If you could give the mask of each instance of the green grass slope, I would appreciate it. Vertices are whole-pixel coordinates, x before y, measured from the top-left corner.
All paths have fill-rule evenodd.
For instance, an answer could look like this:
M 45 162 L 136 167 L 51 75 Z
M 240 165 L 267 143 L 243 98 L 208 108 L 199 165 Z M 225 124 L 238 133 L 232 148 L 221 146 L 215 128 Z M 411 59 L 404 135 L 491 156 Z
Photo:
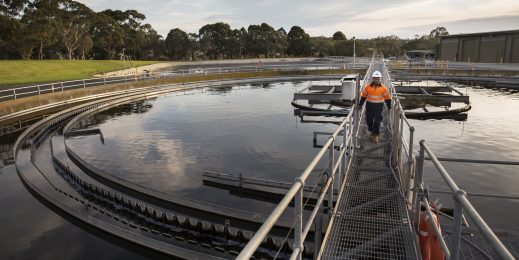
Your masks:
M 62 81 L 89 78 L 96 74 L 128 68 L 135 66 L 142 66 L 157 63 L 156 61 L 135 61 L 133 62 L 113 60 L 24 60 L 0 60 L 0 86 L 9 86 L 24 85 L 34 83 L 38 83 Z

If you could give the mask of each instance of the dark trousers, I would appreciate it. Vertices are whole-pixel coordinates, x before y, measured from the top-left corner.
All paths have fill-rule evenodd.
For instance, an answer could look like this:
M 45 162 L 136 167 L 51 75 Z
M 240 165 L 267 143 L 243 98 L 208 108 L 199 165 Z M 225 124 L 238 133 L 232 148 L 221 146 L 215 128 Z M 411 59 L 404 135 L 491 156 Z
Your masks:
M 383 103 L 373 103 L 367 102 L 366 106 L 365 117 L 368 128 L 369 131 L 374 134 L 379 134 L 380 122 L 381 124 L 382 119 Z

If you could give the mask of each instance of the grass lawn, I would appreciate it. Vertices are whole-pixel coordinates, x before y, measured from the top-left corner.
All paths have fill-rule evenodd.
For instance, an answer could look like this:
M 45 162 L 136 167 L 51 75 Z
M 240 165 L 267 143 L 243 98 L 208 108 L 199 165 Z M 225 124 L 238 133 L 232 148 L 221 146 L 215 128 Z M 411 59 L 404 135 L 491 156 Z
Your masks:
M 24 60 L 0 60 L 0 86 L 9 86 L 24 85 L 34 83 L 39 83 L 61 81 L 89 78 L 96 74 L 128 68 L 135 66 L 141 66 L 156 63 L 158 61 L 135 61 L 133 62 L 113 60 Z

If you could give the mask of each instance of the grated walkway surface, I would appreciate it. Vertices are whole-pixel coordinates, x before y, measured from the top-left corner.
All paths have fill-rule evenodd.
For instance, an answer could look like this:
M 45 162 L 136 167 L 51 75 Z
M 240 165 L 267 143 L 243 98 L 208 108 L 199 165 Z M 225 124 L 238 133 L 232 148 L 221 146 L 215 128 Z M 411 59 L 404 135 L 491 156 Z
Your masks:
M 390 168 L 389 160 L 390 152 L 390 133 L 386 126 L 385 115 L 380 130 L 380 142 L 376 144 L 370 142 L 367 133 L 367 128 L 363 119 L 359 136 L 360 148 L 356 148 L 351 170 L 347 177 L 343 196 L 339 202 L 337 212 L 328 239 L 323 244 L 323 254 L 322 259 L 415 259 L 419 258 L 414 236 L 410 223 L 404 199 L 400 194 L 399 185 Z

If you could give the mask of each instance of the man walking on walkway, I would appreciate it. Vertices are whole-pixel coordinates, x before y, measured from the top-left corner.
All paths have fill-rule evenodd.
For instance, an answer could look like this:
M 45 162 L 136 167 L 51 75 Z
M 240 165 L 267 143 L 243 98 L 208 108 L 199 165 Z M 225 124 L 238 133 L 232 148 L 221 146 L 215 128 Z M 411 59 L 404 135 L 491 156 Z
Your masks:
M 359 105 L 359 109 L 361 109 L 365 101 L 367 101 L 366 110 L 366 117 L 365 117 L 368 128 L 370 140 L 374 143 L 379 143 L 379 130 L 382 119 L 383 104 L 386 103 L 389 112 L 391 108 L 391 95 L 386 86 L 381 83 L 381 79 L 382 75 L 379 71 L 375 71 L 372 75 L 372 82 L 365 87 L 361 94 L 361 99 Z

